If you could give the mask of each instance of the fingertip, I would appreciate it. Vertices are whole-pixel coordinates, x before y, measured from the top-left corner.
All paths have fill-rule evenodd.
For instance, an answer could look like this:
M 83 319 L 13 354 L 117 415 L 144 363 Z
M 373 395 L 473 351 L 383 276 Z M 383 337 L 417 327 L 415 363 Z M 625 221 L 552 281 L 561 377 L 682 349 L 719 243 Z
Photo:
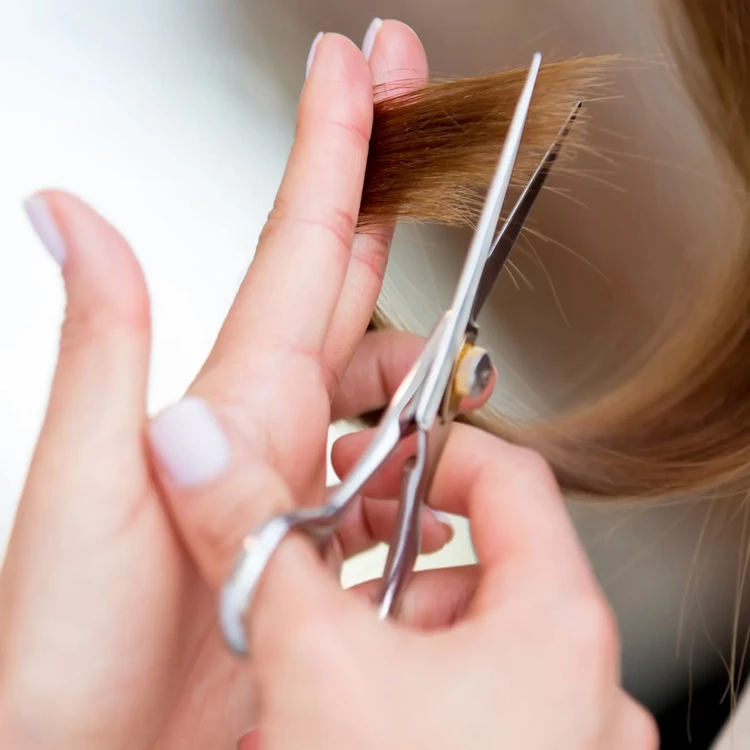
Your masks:
M 383 19 L 376 17 L 370 24 L 365 34 L 362 45 L 362 52 L 366 60 L 369 61 L 378 37 L 380 31 L 383 25 Z
M 425 524 L 421 554 L 430 554 L 440 551 L 452 541 L 455 535 L 455 530 L 450 516 L 444 512 L 434 510 L 428 506 L 425 506 Z
M 395 330 L 369 331 L 360 342 L 345 372 L 332 405 L 332 416 L 334 420 L 350 418 L 382 408 L 387 405 L 423 350 L 425 343 L 424 338 L 408 332 Z
M 426 51 L 417 33 L 409 25 L 397 20 L 389 19 L 383 21 L 373 45 L 370 61 L 373 78 L 380 86 L 379 95 L 393 95 L 425 84 L 429 74 L 429 68 Z
M 28 197 L 23 205 L 28 221 L 45 249 L 53 260 L 62 268 L 68 253 L 65 241 L 57 221 L 52 213 L 45 193 L 41 192 Z
M 350 39 L 344 35 L 334 32 L 318 33 L 314 41 L 309 60 L 306 88 L 315 86 L 322 80 L 334 78 L 340 81 L 356 84 L 371 84 L 370 70 L 360 48 Z
M 423 75 L 427 74 L 427 55 L 420 37 L 412 27 L 402 21 L 393 19 L 383 20 L 382 33 L 378 35 L 378 40 L 382 45 L 384 53 L 399 51 L 401 56 L 410 61 L 415 69 Z
M 368 442 L 368 436 L 371 440 L 374 430 L 368 429 L 346 434 L 336 439 L 332 444 L 330 457 L 332 466 L 334 470 L 339 477 L 343 477 L 352 467 L 359 456 L 364 450 Z
M 124 322 L 139 329 L 150 327 L 150 307 L 145 279 L 138 261 L 122 235 L 97 212 L 81 199 L 65 191 L 50 189 L 36 192 L 24 204 L 29 221 L 49 253 L 62 268 L 69 294 L 98 304 L 114 313 L 113 322 Z
M 308 77 L 314 61 L 317 48 L 321 40 L 325 34 L 321 30 L 315 37 L 310 48 L 307 59 L 306 66 L 306 78 Z
M 149 444 L 167 483 L 174 488 L 192 488 L 217 480 L 226 470 L 230 462 L 231 446 L 226 434 L 209 403 L 197 397 L 187 396 L 155 417 L 148 426 L 147 435 Z

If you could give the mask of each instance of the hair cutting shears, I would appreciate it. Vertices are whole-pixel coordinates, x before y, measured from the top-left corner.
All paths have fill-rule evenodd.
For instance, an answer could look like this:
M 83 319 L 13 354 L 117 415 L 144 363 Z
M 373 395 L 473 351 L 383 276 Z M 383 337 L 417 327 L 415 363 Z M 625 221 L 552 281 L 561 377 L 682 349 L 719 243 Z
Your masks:
M 243 656 L 248 650 L 244 621 L 263 571 L 280 543 L 291 531 L 303 531 L 323 546 L 329 541 L 350 506 L 369 479 L 383 466 L 406 437 L 414 436 L 413 451 L 405 465 L 395 537 L 390 545 L 379 600 L 379 615 L 382 619 L 394 614 L 420 551 L 421 508 L 426 500 L 452 424 L 467 399 L 477 398 L 485 392 L 494 374 L 489 354 L 475 345 L 479 330 L 477 319 L 504 266 L 524 226 L 581 105 L 580 101 L 575 107 L 498 233 L 497 227 L 514 168 L 542 58 L 538 53 L 533 60 L 512 120 L 458 284 L 451 308 L 440 317 L 420 356 L 394 396 L 384 414 L 370 444 L 348 476 L 330 492 L 326 506 L 301 509 L 273 518 L 246 538 L 236 568 L 222 590 L 220 601 L 220 624 L 229 648 Z

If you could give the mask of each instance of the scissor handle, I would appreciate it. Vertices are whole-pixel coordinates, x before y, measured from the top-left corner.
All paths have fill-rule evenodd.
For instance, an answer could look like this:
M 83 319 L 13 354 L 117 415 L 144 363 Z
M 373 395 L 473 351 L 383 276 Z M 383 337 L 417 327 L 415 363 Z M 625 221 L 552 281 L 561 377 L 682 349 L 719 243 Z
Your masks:
M 219 606 L 219 619 L 224 639 L 229 647 L 239 656 L 247 656 L 248 648 L 244 619 L 252 604 L 257 587 L 268 564 L 280 544 L 288 534 L 295 530 L 303 532 L 322 546 L 330 539 L 346 510 L 346 506 L 333 512 L 327 506 L 323 508 L 302 509 L 273 518 L 244 540 L 242 552 L 232 574 L 221 591 Z
M 273 518 L 245 539 L 237 564 L 221 593 L 219 608 L 220 624 L 226 644 L 241 657 L 249 652 L 244 622 L 263 572 L 281 542 L 293 530 L 302 531 L 322 543 L 332 535 L 352 502 L 365 484 L 388 459 L 405 436 L 413 431 L 413 403 L 433 359 L 435 345 L 448 317 L 447 312 L 441 318 L 427 341 L 424 352 L 417 360 L 397 391 L 372 440 L 360 459 L 341 484 L 331 490 L 326 506 L 298 510 Z
M 404 473 L 394 536 L 389 546 L 379 597 L 379 618 L 385 619 L 396 613 L 404 591 L 410 579 L 421 548 L 421 521 L 424 498 L 422 487 L 427 459 L 427 444 L 430 434 L 420 429 L 417 433 L 417 453 L 408 459 L 404 467 Z
M 421 522 L 422 508 L 427 501 L 437 467 L 445 447 L 452 423 L 451 419 L 445 421 L 441 420 L 428 430 L 418 429 L 416 433 L 416 452 L 405 464 L 395 535 L 389 547 L 379 599 L 379 616 L 382 620 L 397 613 L 404 591 L 410 580 L 421 548 Z

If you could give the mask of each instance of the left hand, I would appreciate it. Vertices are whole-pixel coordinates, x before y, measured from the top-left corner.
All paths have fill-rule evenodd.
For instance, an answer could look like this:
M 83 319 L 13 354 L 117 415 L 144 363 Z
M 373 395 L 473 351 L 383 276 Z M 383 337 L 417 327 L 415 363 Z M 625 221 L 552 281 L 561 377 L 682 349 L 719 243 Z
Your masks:
M 403 376 L 422 346 L 420 340 L 401 334 L 364 334 L 382 285 L 392 228 L 356 236 L 355 231 L 373 113 L 373 82 L 415 85 L 426 78 L 427 64 L 421 44 L 409 27 L 388 20 L 382 26 L 369 63 L 351 41 L 329 33 L 320 42 L 301 98 L 297 134 L 285 177 L 250 269 L 211 354 L 185 399 L 158 417 L 150 427 L 151 446 L 158 457 L 157 488 L 144 443 L 150 333 L 148 297 L 138 263 L 121 237 L 81 202 L 61 193 L 45 193 L 34 204 L 45 217 L 43 232 L 53 232 L 68 296 L 68 311 L 49 408 L 24 491 L 0 583 L 0 746 L 42 749 L 233 748 L 252 724 L 251 672 L 228 653 L 216 628 L 215 589 L 227 572 L 214 566 L 218 550 L 237 550 L 242 535 L 270 515 L 296 504 L 320 502 L 325 480 L 327 434 L 330 421 L 383 406 L 390 384 Z M 342 556 L 354 554 L 391 535 L 396 508 L 389 504 L 364 504 L 338 536 Z M 426 515 L 424 531 L 425 550 L 441 548 L 451 534 L 435 515 Z

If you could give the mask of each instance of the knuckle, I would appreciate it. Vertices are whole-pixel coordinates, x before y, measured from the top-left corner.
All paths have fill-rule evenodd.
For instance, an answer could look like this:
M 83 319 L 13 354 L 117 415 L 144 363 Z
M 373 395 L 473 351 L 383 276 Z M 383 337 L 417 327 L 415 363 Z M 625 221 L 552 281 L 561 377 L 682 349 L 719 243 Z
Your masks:
M 285 203 L 280 195 L 278 195 L 273 207 L 269 213 L 259 237 L 258 252 L 261 252 L 265 245 L 277 236 L 281 228 L 283 228 L 287 211 Z
M 368 121 L 367 113 L 352 109 L 338 117 L 331 117 L 323 119 L 323 124 L 339 132 L 335 133 L 335 137 L 340 137 L 342 133 L 348 135 L 355 141 L 355 145 L 359 148 L 369 149 L 370 135 L 370 129 L 363 124 Z
M 352 253 L 352 261 L 358 263 L 368 270 L 376 283 L 381 286 L 385 278 L 386 268 L 391 246 L 390 237 L 382 232 L 366 232 L 359 235 L 355 241 Z
M 66 350 L 80 350 L 89 348 L 113 336 L 138 336 L 147 335 L 150 325 L 150 306 L 146 292 L 127 296 L 124 300 L 97 298 L 92 299 L 86 304 L 69 304 L 67 308 L 61 334 L 61 347 Z
M 74 309 L 69 308 L 63 323 L 61 337 L 61 350 L 66 351 L 78 351 L 87 349 L 93 346 L 105 335 L 110 331 L 111 321 L 100 311 L 92 308 Z
M 333 245 L 348 258 L 351 252 L 352 242 L 356 226 L 356 218 L 348 212 L 336 206 L 328 206 L 316 216 L 306 216 L 289 207 L 283 199 L 279 197 L 267 220 L 260 237 L 259 250 L 267 243 L 288 229 L 298 226 L 303 228 L 307 231 L 318 231 L 323 233 L 328 240 L 333 240 Z

